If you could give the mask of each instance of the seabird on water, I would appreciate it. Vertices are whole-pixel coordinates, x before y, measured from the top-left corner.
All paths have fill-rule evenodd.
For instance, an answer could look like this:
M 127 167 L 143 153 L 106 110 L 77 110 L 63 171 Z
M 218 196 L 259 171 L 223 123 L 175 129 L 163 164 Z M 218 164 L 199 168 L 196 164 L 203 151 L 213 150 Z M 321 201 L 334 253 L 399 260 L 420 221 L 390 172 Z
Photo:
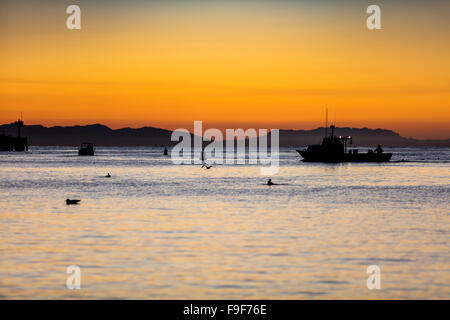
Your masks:
M 70 199 L 66 199 L 66 204 L 68 205 L 77 204 L 82 200 Z

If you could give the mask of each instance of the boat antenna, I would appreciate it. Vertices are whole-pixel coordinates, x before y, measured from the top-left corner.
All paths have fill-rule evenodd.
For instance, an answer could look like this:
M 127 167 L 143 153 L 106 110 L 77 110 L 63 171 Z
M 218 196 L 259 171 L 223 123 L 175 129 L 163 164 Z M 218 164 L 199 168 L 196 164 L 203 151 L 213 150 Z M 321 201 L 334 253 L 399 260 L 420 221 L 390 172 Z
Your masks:
M 325 137 L 327 136 L 328 122 L 328 108 L 326 108 L 325 121 Z

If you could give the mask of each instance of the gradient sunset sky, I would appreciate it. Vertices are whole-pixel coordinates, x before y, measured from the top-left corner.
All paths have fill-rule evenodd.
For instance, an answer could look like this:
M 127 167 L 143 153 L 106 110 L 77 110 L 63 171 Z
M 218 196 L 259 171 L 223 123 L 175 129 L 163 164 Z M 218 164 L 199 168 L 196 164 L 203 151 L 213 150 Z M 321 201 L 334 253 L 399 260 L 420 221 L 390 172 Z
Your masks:
M 333 121 L 335 112 L 337 126 L 344 126 L 392 129 L 405 137 L 450 139 L 450 1 L 268 1 L 216 1 L 212 0 L 148 1 L 2 0 L 0 4 L 0 123 L 9 123 L 17 119 L 22 111 L 26 124 L 63 125 L 102 123 L 113 128 L 151 126 L 173 129 L 181 127 L 191 128 L 193 120 L 203 120 L 205 127 L 233 128 L 237 127 L 311 129 L 323 125 L 325 107 L 329 108 L 329 118 Z M 382 30 L 367 30 L 366 25 L 366 9 L 369 4 L 380 5 L 382 12 Z M 82 12 L 82 30 L 66 29 L 66 7 L 71 4 L 79 4 Z

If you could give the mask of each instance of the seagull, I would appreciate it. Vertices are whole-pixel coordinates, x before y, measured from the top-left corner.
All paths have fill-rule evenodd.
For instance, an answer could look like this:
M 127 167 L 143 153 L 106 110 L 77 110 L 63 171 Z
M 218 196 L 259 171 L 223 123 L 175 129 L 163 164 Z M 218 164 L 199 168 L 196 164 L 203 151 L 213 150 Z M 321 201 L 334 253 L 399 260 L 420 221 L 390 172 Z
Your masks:
M 202 168 L 206 168 L 208 171 L 212 166 L 213 165 L 208 166 L 206 165 L 202 165 Z
M 267 185 L 270 185 L 268 186 L 274 185 L 274 184 L 270 178 L 267 183 Z
M 69 205 L 73 204 L 77 204 L 82 200 L 71 199 L 66 199 L 66 204 Z
M 110 178 L 111 176 L 109 172 L 105 177 Z

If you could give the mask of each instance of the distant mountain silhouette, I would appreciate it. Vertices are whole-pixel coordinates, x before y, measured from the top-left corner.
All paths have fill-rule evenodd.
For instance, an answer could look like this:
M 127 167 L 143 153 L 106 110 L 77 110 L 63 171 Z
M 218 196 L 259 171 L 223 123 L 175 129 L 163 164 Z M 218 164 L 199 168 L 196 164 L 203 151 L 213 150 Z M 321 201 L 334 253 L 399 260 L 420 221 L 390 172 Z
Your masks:
M 381 129 L 357 128 L 342 127 L 342 128 L 337 127 L 335 130 L 335 135 L 340 136 L 351 136 L 353 141 L 353 146 L 371 147 L 380 144 L 384 146 L 395 146 L 399 147 L 414 146 L 425 146 L 450 147 L 450 139 L 442 140 L 421 140 L 410 138 L 401 137 L 399 134 L 391 130 Z M 312 144 L 320 144 L 325 134 L 325 128 L 321 127 L 313 130 L 280 130 L 280 145 L 285 146 L 304 146 Z M 330 130 L 328 130 L 328 134 L 330 134 Z
M 172 131 L 153 127 L 111 129 L 105 125 L 97 124 L 82 126 L 61 126 L 47 127 L 40 125 L 27 125 L 22 128 L 22 136 L 28 136 L 30 146 L 78 146 L 83 142 L 91 142 L 98 146 L 171 146 L 177 143 L 170 140 Z M 336 135 L 347 136 L 353 136 L 354 146 L 375 146 L 379 144 L 386 146 L 431 146 L 450 147 L 450 139 L 444 140 L 420 140 L 402 137 L 397 133 L 390 130 L 381 129 L 353 128 L 344 127 L 335 129 Z M 280 146 L 285 147 L 299 147 L 321 142 L 324 135 L 325 128 L 319 128 L 311 130 L 280 130 Z M 0 125 L 0 134 L 3 133 L 15 136 L 17 130 L 13 124 Z
M 63 127 L 61 126 L 47 127 L 40 125 L 27 125 L 22 128 L 22 135 L 28 136 L 30 145 L 45 146 L 78 146 L 83 142 L 91 142 L 98 146 L 154 146 L 171 145 L 170 140 L 172 131 L 150 127 L 145 127 L 137 129 L 129 128 L 123 128 L 114 130 L 104 125 L 97 124 L 82 126 L 69 126 Z M 17 130 L 12 124 L 0 125 L 0 133 L 4 133 L 15 136 Z

